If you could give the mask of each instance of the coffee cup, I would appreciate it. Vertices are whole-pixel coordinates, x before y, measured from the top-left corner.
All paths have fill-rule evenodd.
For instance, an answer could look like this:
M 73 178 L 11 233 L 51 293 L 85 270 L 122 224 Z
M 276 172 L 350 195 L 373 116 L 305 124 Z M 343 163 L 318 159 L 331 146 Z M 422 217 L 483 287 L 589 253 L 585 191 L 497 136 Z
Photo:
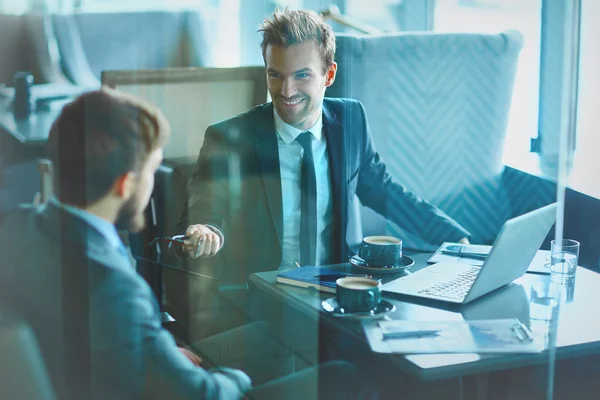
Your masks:
M 368 236 L 363 239 L 361 247 L 358 254 L 360 258 L 366 261 L 370 266 L 381 267 L 392 267 L 397 265 L 400 263 L 402 256 L 402 240 L 391 236 Z
M 365 277 L 344 277 L 336 280 L 336 299 L 339 306 L 346 313 L 365 312 L 369 312 L 375 309 L 381 300 L 381 291 L 382 286 L 381 281 Z

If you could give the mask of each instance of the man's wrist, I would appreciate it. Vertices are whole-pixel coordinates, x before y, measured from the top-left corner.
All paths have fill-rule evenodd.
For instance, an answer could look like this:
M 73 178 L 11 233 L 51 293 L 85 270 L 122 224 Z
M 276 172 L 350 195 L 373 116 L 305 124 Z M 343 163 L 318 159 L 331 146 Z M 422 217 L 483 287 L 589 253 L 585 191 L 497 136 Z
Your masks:
M 220 245 L 219 250 L 223 247 L 224 243 L 224 235 L 223 233 L 217 226 L 209 224 L 203 224 L 212 231 L 219 236 L 220 240 Z

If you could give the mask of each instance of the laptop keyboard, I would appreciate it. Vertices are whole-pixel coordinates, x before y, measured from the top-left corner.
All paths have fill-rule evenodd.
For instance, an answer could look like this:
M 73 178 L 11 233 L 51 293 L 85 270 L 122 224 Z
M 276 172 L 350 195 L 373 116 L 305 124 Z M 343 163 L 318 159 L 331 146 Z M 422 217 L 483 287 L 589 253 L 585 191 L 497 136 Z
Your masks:
M 473 267 L 463 273 L 461 273 L 454 279 L 444 282 L 435 284 L 419 291 L 418 293 L 433 296 L 452 299 L 461 299 L 466 296 L 474 282 L 480 270 L 480 267 Z

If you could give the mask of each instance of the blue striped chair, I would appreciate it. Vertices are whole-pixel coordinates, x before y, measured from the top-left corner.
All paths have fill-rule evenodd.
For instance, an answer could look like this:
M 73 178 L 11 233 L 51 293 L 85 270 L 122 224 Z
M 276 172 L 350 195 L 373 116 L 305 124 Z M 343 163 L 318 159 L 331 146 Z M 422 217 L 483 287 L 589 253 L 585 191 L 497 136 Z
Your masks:
M 502 178 L 503 169 L 502 156 L 518 56 L 523 44 L 522 35 L 514 30 L 499 34 L 461 34 L 403 33 L 372 36 L 337 35 L 337 52 L 338 74 L 334 85 L 328 89 L 327 96 L 353 98 L 362 102 L 366 109 L 375 146 L 385 161 L 392 175 L 401 183 L 420 196 L 437 205 L 471 232 L 473 242 L 490 243 L 506 219 L 514 214 Z M 370 210 L 362 209 L 363 234 L 388 233 L 402 237 L 407 248 L 430 249 L 436 248 L 378 216 Z M 403 210 L 390 208 L 392 212 L 402 214 Z

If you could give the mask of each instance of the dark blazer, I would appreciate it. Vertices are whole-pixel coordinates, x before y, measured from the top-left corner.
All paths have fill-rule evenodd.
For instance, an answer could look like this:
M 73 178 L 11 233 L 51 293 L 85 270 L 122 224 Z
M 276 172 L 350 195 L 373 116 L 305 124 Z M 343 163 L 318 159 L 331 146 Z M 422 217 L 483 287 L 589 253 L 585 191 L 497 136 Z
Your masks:
M 43 357 L 59 398 L 65 398 L 66 385 L 76 385 L 87 377 L 82 373 L 65 378 L 65 349 L 63 345 L 63 329 L 82 328 L 70 333 L 67 350 L 73 348 L 86 349 L 78 339 L 85 334 L 87 321 L 89 321 L 89 337 L 88 348 L 91 371 L 91 386 L 95 399 L 237 399 L 241 395 L 237 385 L 238 371 L 229 370 L 219 373 L 212 373 L 196 367 L 180 353 L 171 335 L 162 328 L 157 303 L 148 285 L 136 272 L 125 253 L 118 252 L 101 233 L 82 219 L 51 204 L 35 208 L 24 208 L 7 218 L 0 229 L 0 293 L 31 325 L 39 342 Z M 62 300 L 67 280 L 62 276 L 61 263 L 70 263 L 75 260 L 79 261 L 66 267 L 77 276 L 85 276 L 84 281 L 70 282 L 77 288 L 64 298 L 68 304 L 74 305 L 66 316 L 62 315 Z M 84 293 L 87 286 L 89 296 L 86 300 L 72 293 Z M 88 303 L 88 307 L 82 308 L 76 305 Z
M 265 103 L 239 115 L 209 127 L 188 189 L 189 199 L 177 228 L 177 232 L 184 232 L 188 225 L 198 223 L 217 225 L 224 233 L 225 243 L 217 258 L 220 265 L 217 272 L 228 278 L 243 281 L 250 273 L 278 269 L 282 259 L 281 246 L 283 230 L 282 201 L 279 158 L 272 103 Z M 374 148 L 364 108 L 355 100 L 325 98 L 323 104 L 323 123 L 329 159 L 334 207 L 335 239 L 334 262 L 346 261 L 350 248 L 361 240 L 355 234 L 360 223 L 353 211 L 355 194 L 362 203 L 400 226 L 406 218 L 418 221 L 420 232 L 414 232 L 430 242 L 457 241 L 470 235 L 462 227 L 439 209 L 414 195 L 399 184 L 387 173 L 385 165 Z

